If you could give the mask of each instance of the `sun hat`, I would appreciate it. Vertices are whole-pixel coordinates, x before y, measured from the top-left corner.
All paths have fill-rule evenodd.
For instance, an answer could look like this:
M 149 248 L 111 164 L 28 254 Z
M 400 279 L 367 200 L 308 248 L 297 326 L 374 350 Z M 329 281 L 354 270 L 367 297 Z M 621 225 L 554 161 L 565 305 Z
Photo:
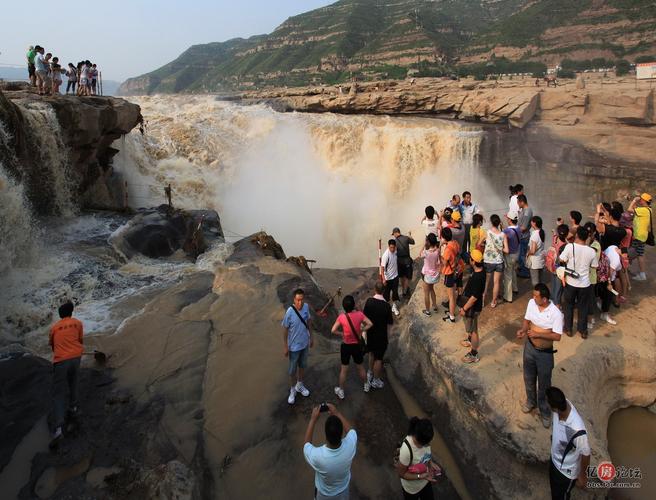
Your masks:
M 506 216 L 508 219 L 512 221 L 516 221 L 518 219 L 518 215 L 517 212 L 513 211 L 509 211 Z
M 473 261 L 477 263 L 481 263 L 483 260 L 483 255 L 481 251 L 476 249 L 474 249 L 470 252 L 470 256 Z
M 461 215 L 459 211 L 453 211 L 451 215 L 452 220 L 459 222 L 461 219 Z

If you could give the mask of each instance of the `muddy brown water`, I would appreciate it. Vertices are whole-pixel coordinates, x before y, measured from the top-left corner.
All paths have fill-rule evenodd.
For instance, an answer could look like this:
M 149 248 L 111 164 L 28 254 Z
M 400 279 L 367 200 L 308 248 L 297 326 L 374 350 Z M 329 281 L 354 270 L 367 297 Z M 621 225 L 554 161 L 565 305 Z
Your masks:
M 643 407 L 630 407 L 616 411 L 610 416 L 608 428 L 608 446 L 612 461 L 616 468 L 622 466 L 629 468 L 636 467 L 640 469 L 642 478 L 620 480 L 624 482 L 640 482 L 640 488 L 616 488 L 611 491 L 611 498 L 626 500 L 642 500 L 653 499 L 656 491 L 656 414 Z

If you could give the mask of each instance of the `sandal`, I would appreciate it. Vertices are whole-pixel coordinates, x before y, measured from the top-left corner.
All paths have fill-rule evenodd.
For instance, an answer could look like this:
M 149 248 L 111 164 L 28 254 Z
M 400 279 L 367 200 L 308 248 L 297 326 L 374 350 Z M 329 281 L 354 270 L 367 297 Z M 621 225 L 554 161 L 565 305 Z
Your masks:
M 490 303 L 490 308 L 494 308 L 498 306 L 496 305 L 498 305 L 496 301 L 494 301 Z

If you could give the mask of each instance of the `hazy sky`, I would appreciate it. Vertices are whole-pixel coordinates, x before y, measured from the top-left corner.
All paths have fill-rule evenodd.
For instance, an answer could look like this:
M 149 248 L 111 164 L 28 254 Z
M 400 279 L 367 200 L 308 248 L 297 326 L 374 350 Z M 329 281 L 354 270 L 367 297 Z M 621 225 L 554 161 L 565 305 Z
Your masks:
M 236 37 L 246 37 L 256 34 L 268 33 L 290 16 L 332 3 L 336 0 L 135 0 L 123 0 L 87 2 L 66 1 L 48 2 L 40 0 L 2 0 L 0 20 L 0 65 L 25 63 L 26 46 L 40 44 L 65 63 L 88 59 L 98 64 L 104 79 L 119 81 L 151 71 L 171 61 L 191 45 L 225 40 Z

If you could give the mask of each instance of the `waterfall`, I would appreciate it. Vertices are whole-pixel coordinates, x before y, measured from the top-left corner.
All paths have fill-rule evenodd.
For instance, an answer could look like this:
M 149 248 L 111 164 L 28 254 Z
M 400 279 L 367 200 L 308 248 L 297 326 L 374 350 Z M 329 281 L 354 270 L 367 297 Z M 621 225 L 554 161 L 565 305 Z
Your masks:
M 114 159 L 114 169 L 128 180 L 129 203 L 134 207 L 163 203 L 163 186 L 172 183 L 174 205 L 186 208 L 213 208 L 220 212 L 227 235 L 246 235 L 264 228 L 278 239 L 288 254 L 317 259 L 321 266 L 375 265 L 378 238 L 386 239 L 396 224 L 423 239 L 419 222 L 428 203 L 440 209 L 453 194 L 465 189 L 485 191 L 485 182 L 477 176 L 478 153 L 483 133 L 479 127 L 434 119 L 322 114 L 278 113 L 263 105 L 241 106 L 219 101 L 210 96 L 149 96 L 135 99 L 149 125 L 144 136 L 134 131 L 113 146 L 121 151 Z
M 60 215 L 69 216 L 74 214 L 75 208 L 73 197 L 75 190 L 75 183 L 71 174 L 69 152 L 63 141 L 59 122 L 53 108 L 45 103 L 38 101 L 20 101 L 15 101 L 27 123 L 26 130 L 28 134 L 31 151 L 35 154 L 34 163 L 36 170 L 32 175 L 38 175 L 38 182 L 41 187 L 40 192 L 52 194 L 53 206 L 53 212 Z

